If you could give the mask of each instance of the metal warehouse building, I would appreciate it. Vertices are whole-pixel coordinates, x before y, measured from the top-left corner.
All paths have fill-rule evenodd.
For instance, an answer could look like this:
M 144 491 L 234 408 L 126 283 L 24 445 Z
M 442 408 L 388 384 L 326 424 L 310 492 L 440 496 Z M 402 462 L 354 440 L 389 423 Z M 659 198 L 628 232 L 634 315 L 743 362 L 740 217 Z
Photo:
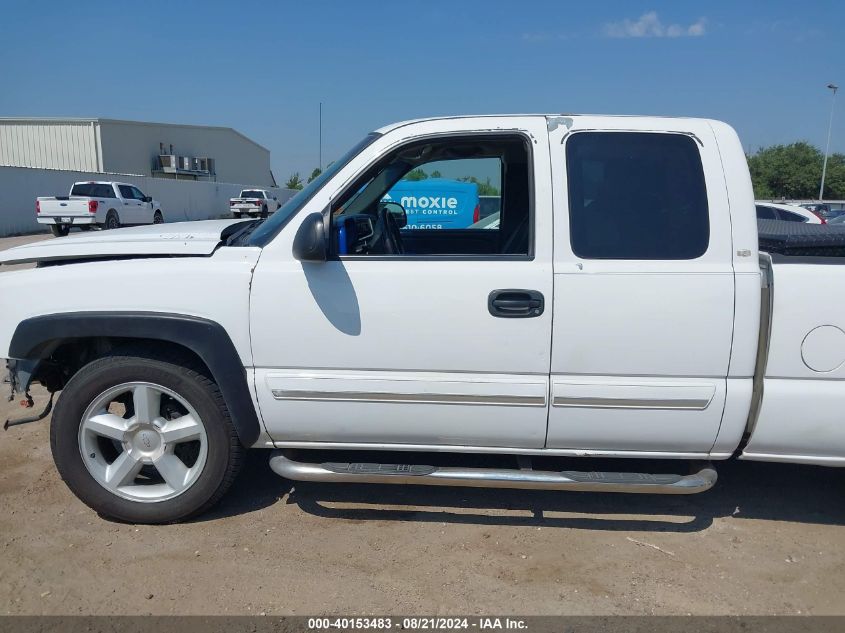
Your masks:
M 137 175 L 182 180 L 216 181 L 223 183 L 242 183 L 252 186 L 276 187 L 276 182 L 270 169 L 270 151 L 232 128 L 223 127 L 154 123 L 98 118 L 0 118 L 0 166 Z

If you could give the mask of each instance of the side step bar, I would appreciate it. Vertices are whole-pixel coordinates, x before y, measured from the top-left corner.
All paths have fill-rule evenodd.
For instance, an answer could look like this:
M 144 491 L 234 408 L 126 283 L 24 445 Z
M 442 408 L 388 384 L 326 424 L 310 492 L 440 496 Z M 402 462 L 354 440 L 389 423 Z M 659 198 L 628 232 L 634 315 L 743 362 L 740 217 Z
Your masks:
M 270 458 L 270 467 L 277 474 L 287 479 L 298 481 L 454 486 L 499 488 L 666 494 L 694 494 L 709 490 L 717 481 L 717 472 L 708 462 L 696 473 L 688 475 L 615 472 L 548 471 L 447 467 L 421 465 L 329 462 L 318 464 L 293 461 L 277 450 Z

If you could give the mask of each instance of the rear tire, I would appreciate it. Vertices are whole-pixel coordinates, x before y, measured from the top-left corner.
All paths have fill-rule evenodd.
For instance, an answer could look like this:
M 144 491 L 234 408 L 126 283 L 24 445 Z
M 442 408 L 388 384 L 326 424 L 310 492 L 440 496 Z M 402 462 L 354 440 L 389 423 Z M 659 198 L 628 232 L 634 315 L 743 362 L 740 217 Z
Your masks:
M 50 230 L 53 236 L 60 237 L 68 235 L 70 229 L 70 225 L 50 225 Z
M 154 224 L 160 224 L 164 223 L 163 215 L 162 214 L 160 210 L 156 210 L 154 214 L 153 223 Z
M 120 221 L 119 216 L 115 210 L 109 210 L 107 214 L 106 220 L 103 226 L 104 229 L 115 229 L 120 228 Z
M 268 217 L 268 210 L 267 205 L 263 206 L 261 211 L 260 214 L 260 218 L 264 219 Z
M 193 368 L 177 355 L 161 354 L 137 348 L 119 351 L 90 363 L 77 372 L 64 388 L 54 411 L 50 431 L 53 457 L 61 477 L 78 498 L 102 516 L 132 523 L 157 524 L 180 521 L 205 511 L 217 503 L 232 483 L 241 465 L 244 450 L 234 429 L 224 400 L 215 382 L 198 368 Z

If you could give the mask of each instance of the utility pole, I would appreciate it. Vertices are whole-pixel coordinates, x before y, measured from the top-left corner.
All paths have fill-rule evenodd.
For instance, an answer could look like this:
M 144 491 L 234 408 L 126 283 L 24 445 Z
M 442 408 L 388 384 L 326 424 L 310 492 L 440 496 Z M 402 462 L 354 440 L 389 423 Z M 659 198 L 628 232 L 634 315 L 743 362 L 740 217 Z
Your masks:
M 318 145 L 319 143 L 318 156 L 318 166 L 321 172 L 322 170 L 322 102 L 319 102 L 319 138 Z
M 818 199 L 821 203 L 823 200 L 824 186 L 826 175 L 826 169 L 829 151 L 833 117 L 834 112 L 835 98 L 838 86 L 832 83 L 827 85 L 828 89 L 832 90 L 832 98 L 828 132 L 823 164 L 823 169 Z

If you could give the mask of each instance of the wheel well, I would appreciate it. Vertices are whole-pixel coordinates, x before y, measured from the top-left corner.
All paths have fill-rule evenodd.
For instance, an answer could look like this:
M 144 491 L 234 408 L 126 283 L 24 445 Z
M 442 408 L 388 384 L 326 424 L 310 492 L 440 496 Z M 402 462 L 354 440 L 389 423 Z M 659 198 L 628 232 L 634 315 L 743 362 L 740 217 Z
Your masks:
M 260 425 L 248 382 L 248 375 L 237 349 L 225 328 L 217 322 L 191 315 L 147 312 L 74 312 L 45 315 L 26 319 L 18 324 L 9 346 L 9 358 L 22 363 L 20 384 L 25 388 L 29 383 L 30 375 L 44 384 L 51 391 L 60 390 L 79 369 L 93 360 L 124 346 L 140 347 L 147 353 L 151 347 L 163 350 L 170 357 L 177 352 L 179 360 L 204 373 L 218 385 L 225 400 L 235 427 L 243 444 L 249 447 L 259 439 Z
M 133 348 L 143 347 L 147 351 L 166 353 L 169 357 L 176 356 L 180 361 L 212 379 L 213 374 L 201 358 L 192 350 L 180 344 L 153 339 L 113 337 L 86 337 L 59 340 L 51 342 L 52 351 L 44 358 L 33 375 L 33 380 L 40 381 L 50 392 L 61 390 L 67 383 L 82 367 L 119 349 L 126 348 L 128 352 Z

